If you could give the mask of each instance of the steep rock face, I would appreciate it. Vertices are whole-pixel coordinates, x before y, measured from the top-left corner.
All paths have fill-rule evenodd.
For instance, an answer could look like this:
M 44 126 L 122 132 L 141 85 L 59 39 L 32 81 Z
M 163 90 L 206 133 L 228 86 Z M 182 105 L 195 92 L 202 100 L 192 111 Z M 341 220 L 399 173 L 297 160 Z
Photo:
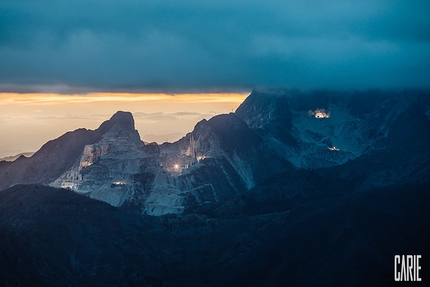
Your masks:
M 260 136 L 250 129 L 245 122 L 233 114 L 217 116 L 208 121 L 204 120 L 197 124 L 193 131 L 175 143 L 166 143 L 160 146 L 154 143 L 146 145 L 142 143 L 132 124 L 115 123 L 107 128 L 101 127 L 104 133 L 100 141 L 84 147 L 82 153 L 72 167 L 50 184 L 55 187 L 68 188 L 96 199 L 104 201 L 116 207 L 123 206 L 134 207 L 147 214 L 156 215 L 171 213 L 181 213 L 186 210 L 197 212 L 219 204 L 251 188 L 258 182 L 274 172 L 284 171 L 289 164 L 271 155 Z
M 206 159 L 213 158 L 218 159 L 223 158 L 235 171 L 247 189 L 251 188 L 258 182 L 270 175 L 288 169 L 290 166 L 287 162 L 280 159 L 270 150 L 269 151 L 261 136 L 247 126 L 245 122 L 234 114 L 232 113 L 213 117 L 208 121 L 204 120 L 198 123 L 192 133 L 177 142 L 173 144 L 162 144 L 161 151 L 166 164 L 171 164 L 168 159 L 180 160 L 177 156 L 189 154 L 190 140 L 194 149 L 194 155 L 198 162 L 202 162 Z M 187 173 L 187 169 L 182 172 Z
M 100 141 L 102 137 L 107 138 L 106 133 L 115 131 L 131 125 L 134 126 L 134 121 L 132 115 L 127 112 L 118 112 L 109 120 L 105 122 L 96 130 L 78 129 L 72 132 L 68 132 L 58 138 L 48 142 L 30 158 L 21 157 L 13 162 L 3 162 L 0 165 L 0 190 L 8 187 L 14 184 L 25 183 L 38 183 L 47 184 L 56 179 L 72 166 L 80 155 L 86 146 Z M 123 138 L 122 141 L 126 142 L 128 138 Z M 134 140 L 137 138 L 135 134 Z
M 121 121 L 117 120 L 117 113 L 111 120 L 99 128 L 104 133 L 98 142 L 85 146 L 72 167 L 50 184 L 55 187 L 68 188 L 96 199 L 104 201 L 114 206 L 136 206 L 146 213 L 156 215 L 171 213 L 181 213 L 187 208 L 194 211 L 214 205 L 233 197 L 238 193 L 244 192 L 269 175 L 284 170 L 289 165 L 273 156 L 268 152 L 261 137 L 248 127 L 245 122 L 233 114 L 217 116 L 208 121 L 204 120 L 197 124 L 193 131 L 177 142 L 159 146 L 155 144 L 144 145 L 134 127 L 132 116 L 121 115 Z
M 21 183 L 42 183 L 46 184 L 55 179 L 71 166 L 82 151 L 84 146 L 98 140 L 100 134 L 90 130 L 83 129 L 79 129 L 72 132 L 67 133 L 54 140 L 48 142 L 38 151 L 32 156 L 28 158 L 22 156 L 13 162 L 1 162 L 0 167 L 0 190 L 8 187 L 14 184 Z
M 339 165 L 359 157 L 372 150 L 386 146 L 392 124 L 404 114 L 408 113 L 408 109 L 417 102 L 428 103 L 425 93 L 417 91 L 390 92 L 386 91 L 370 91 L 350 93 L 345 93 L 326 91 L 303 92 L 296 90 L 267 90 L 265 91 L 254 91 L 237 110 L 236 114 L 261 135 L 269 146 L 277 151 L 278 155 L 285 158 L 298 168 L 312 169 Z M 419 112 L 425 114 L 424 110 Z
M 312 170 L 340 166 L 348 167 L 347 163 L 359 159 L 358 165 L 369 170 L 369 166 L 378 166 L 359 183 L 365 186 L 387 186 L 399 182 L 420 184 L 427 178 L 430 140 L 429 99 L 426 93 L 417 91 L 390 92 L 370 91 L 357 93 L 321 92 L 303 92 L 292 90 L 254 91 L 235 113 L 221 115 L 197 123 L 194 130 L 176 142 L 159 145 L 155 143 L 144 145 L 135 129 L 132 114 L 125 112 L 118 112 L 95 131 L 77 130 L 47 144 L 31 158 L 22 157 L 11 163 L 1 162 L 0 167 L 3 187 L 22 182 L 50 183 L 54 187 L 67 188 L 118 207 L 131 208 L 141 213 L 160 215 L 171 213 L 205 213 L 271 179 L 284 175 L 301 174 L 295 170 L 306 169 Z M 17 172 L 11 177 L 6 177 L 14 168 Z M 402 156 L 394 156 L 398 149 L 402 151 Z M 291 190 L 296 189 L 292 183 Z
M 120 206 L 134 191 L 133 186 L 129 184 L 135 174 L 139 173 L 139 159 L 147 156 L 143 149 L 144 145 L 134 127 L 134 120 L 130 112 L 117 112 L 110 120 L 102 124 L 98 130 L 102 133 L 100 140 L 92 144 L 85 146 L 72 167 L 51 183 L 51 186 L 71 189 L 77 192 L 87 194 L 91 197 L 107 202 L 114 206 Z
M 289 164 L 277 157 L 275 153 L 267 147 L 262 137 L 253 130 L 249 128 L 245 122 L 234 114 L 230 114 L 212 118 L 208 123 L 215 134 L 219 137 L 221 149 L 224 151 L 224 156 L 236 171 L 243 181 L 248 189 L 252 188 L 256 183 L 260 182 L 272 174 L 284 171 L 290 168 Z
M 232 113 L 214 117 L 208 121 L 204 120 L 198 123 L 193 131 L 175 143 L 166 143 L 160 146 L 160 160 L 164 170 L 175 176 L 166 192 L 165 180 L 155 181 L 154 189 L 150 196 L 146 210 L 151 214 L 155 214 L 153 209 L 163 205 L 168 199 L 164 194 L 169 193 L 170 199 L 176 202 L 182 202 L 183 208 L 195 212 L 199 210 L 204 210 L 232 198 L 238 194 L 245 192 L 268 176 L 278 172 L 287 170 L 290 166 L 287 162 L 276 157 L 272 152 L 267 150 L 262 138 L 247 126 L 245 122 Z M 179 189 L 181 198 L 172 195 L 173 189 Z

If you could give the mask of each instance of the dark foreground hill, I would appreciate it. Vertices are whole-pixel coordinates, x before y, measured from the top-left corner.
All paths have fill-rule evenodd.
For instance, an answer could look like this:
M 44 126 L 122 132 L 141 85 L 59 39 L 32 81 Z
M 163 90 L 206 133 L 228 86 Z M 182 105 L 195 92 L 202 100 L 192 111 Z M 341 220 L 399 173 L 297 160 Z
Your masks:
M 306 201 L 285 211 L 247 215 L 252 206 L 244 206 L 240 197 L 232 208 L 242 209 L 235 216 L 213 217 L 191 215 L 187 216 L 139 217 L 106 204 L 71 192 L 38 185 L 19 185 L 0 193 L 0 277 L 2 286 L 340 286 L 390 286 L 394 281 L 393 259 L 395 254 L 419 254 L 423 255 L 421 276 L 424 282 L 429 280 L 430 236 L 430 186 L 400 186 L 371 189 L 356 193 Z

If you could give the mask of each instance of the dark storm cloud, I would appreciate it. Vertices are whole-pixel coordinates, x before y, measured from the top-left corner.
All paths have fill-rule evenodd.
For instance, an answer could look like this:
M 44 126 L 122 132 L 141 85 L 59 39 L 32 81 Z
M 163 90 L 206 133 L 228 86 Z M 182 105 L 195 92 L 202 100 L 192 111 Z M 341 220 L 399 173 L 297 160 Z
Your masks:
M 0 9 L 0 89 L 4 91 L 54 91 L 58 92 L 113 91 L 169 91 L 173 92 L 212 91 L 241 91 L 258 86 L 287 86 L 317 88 L 418 87 L 430 87 L 430 1 L 365 0 L 361 1 L 334 0 L 330 1 L 241 1 L 224 0 L 216 1 L 191 0 L 185 1 L 140 1 L 136 0 L 86 1 L 22 1 L 1 1 Z

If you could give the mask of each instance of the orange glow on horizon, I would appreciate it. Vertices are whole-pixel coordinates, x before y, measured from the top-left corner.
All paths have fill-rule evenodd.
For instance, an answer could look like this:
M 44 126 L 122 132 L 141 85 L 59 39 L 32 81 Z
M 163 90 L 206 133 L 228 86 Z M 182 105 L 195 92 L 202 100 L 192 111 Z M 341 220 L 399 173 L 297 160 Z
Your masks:
M 96 129 L 103 121 L 107 120 L 117 111 L 128 111 L 133 114 L 136 128 L 139 132 L 142 139 L 149 142 L 154 141 L 161 143 L 165 141 L 175 141 L 193 129 L 196 123 L 203 119 L 209 119 L 218 114 L 233 112 L 244 101 L 248 94 L 232 93 L 168 94 L 104 93 L 69 94 L 33 93 L 26 94 L 12 93 L 0 93 L 0 132 L 2 139 L 0 143 L 0 158 L 17 154 L 21 152 L 36 151 L 47 141 L 58 137 L 66 132 L 81 128 Z
M 190 94 L 170 94 L 128 93 L 99 93 L 77 94 L 56 94 L 32 93 L 28 94 L 8 93 L 0 93 L 0 105 L 16 104 L 25 105 L 44 105 L 67 104 L 79 104 L 99 102 L 109 103 L 118 102 L 137 102 L 142 103 L 146 102 L 191 103 L 234 103 L 241 104 L 248 94 L 234 93 L 212 93 Z

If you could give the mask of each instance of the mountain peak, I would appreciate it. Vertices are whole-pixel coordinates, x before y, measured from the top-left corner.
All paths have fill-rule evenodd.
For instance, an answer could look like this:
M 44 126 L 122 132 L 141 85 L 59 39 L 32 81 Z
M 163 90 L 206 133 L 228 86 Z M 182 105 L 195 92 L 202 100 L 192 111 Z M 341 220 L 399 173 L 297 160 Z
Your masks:
M 95 131 L 101 135 L 105 134 L 106 132 L 110 130 L 114 127 L 116 127 L 115 129 L 119 128 L 120 130 L 127 131 L 133 131 L 135 130 L 134 119 L 131 113 L 122 111 L 117 111 L 110 119 L 102 123 L 101 126 Z
M 118 123 L 123 126 L 128 127 L 129 127 L 134 130 L 134 120 L 133 115 L 129 112 L 121 111 L 117 111 L 110 119 L 109 121 L 114 123 Z

